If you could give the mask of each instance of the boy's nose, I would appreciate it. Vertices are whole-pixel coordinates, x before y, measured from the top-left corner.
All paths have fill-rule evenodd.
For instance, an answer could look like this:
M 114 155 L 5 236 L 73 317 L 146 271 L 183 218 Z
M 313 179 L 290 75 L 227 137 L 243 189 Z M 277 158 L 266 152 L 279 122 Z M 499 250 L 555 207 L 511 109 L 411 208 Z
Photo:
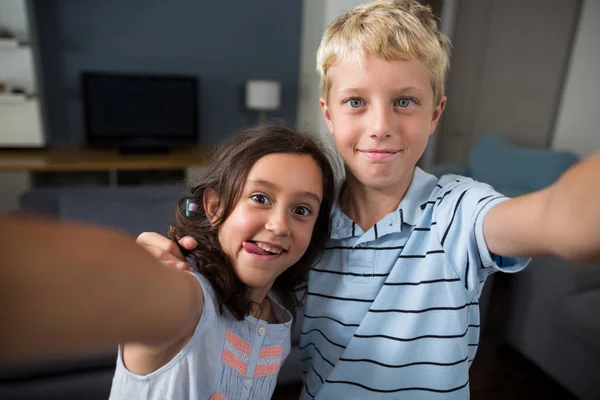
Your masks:
M 290 234 L 290 229 L 287 213 L 283 213 L 275 212 L 269 218 L 266 225 L 266 229 L 272 233 L 277 236 L 286 236 Z
M 371 120 L 370 126 L 371 128 L 370 134 L 371 138 L 376 139 L 381 139 L 389 137 L 392 135 L 392 129 L 393 109 L 386 106 L 381 105 L 372 107 Z

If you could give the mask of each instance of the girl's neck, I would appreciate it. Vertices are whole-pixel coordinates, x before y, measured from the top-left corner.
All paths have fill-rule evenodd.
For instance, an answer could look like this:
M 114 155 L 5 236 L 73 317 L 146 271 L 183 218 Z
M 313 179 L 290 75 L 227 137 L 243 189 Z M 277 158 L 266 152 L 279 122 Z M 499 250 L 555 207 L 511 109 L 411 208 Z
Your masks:
M 272 310 L 271 303 L 268 297 L 264 297 L 261 303 L 252 303 L 252 309 L 250 315 L 258 319 L 263 320 L 269 323 L 273 323 L 277 321 Z
M 361 183 L 351 174 L 347 173 L 346 185 L 340 197 L 340 206 L 343 212 L 366 232 L 374 225 L 383 218 L 396 209 L 406 193 L 412 181 L 413 172 L 411 172 L 404 181 L 400 184 L 385 190 L 371 188 Z

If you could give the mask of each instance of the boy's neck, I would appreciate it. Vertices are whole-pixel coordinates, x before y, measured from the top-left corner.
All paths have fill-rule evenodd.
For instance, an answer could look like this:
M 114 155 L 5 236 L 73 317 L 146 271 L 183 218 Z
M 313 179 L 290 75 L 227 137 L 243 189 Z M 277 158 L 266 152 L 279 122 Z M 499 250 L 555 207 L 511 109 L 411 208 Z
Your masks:
M 352 174 L 348 173 L 345 188 L 341 194 L 339 203 L 342 211 L 366 232 L 387 215 L 397 209 L 398 206 L 409 188 L 414 173 L 414 169 L 401 184 L 391 187 L 387 190 L 374 189 L 366 186 L 356 179 Z

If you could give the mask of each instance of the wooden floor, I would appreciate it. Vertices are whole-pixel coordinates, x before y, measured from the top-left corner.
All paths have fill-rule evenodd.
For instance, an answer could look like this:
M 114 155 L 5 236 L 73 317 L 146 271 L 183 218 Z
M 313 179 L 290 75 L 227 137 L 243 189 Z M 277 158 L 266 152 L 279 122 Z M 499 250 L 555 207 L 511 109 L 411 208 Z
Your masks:
M 558 398 L 562 400 L 578 400 L 575 396 L 571 394 L 504 342 L 503 327 L 504 316 L 506 312 L 503 306 L 508 281 L 505 276 L 498 273 L 493 281 L 494 285 L 490 307 L 487 317 L 486 327 L 482 333 L 477 356 L 470 369 L 471 400 L 521 400 L 533 400 L 551 398 Z M 279 387 L 275 390 L 273 400 L 297 400 L 303 386 L 299 384 Z

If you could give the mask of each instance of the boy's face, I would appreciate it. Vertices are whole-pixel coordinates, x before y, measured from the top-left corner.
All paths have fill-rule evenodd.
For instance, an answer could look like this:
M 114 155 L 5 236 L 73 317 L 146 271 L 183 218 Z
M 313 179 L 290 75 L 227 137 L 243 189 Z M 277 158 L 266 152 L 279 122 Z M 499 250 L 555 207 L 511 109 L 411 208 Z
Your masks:
M 433 105 L 433 93 L 427 68 L 418 60 L 402 60 L 389 62 L 373 56 L 368 56 L 361 67 L 351 65 L 339 64 L 331 68 L 330 73 L 331 84 L 328 100 L 321 98 L 320 103 L 329 131 L 333 135 L 336 146 L 344 161 L 347 171 L 362 184 L 376 190 L 406 190 L 411 181 L 413 168 L 424 152 L 429 137 L 434 131 L 445 105 L 446 97 L 437 105 Z

